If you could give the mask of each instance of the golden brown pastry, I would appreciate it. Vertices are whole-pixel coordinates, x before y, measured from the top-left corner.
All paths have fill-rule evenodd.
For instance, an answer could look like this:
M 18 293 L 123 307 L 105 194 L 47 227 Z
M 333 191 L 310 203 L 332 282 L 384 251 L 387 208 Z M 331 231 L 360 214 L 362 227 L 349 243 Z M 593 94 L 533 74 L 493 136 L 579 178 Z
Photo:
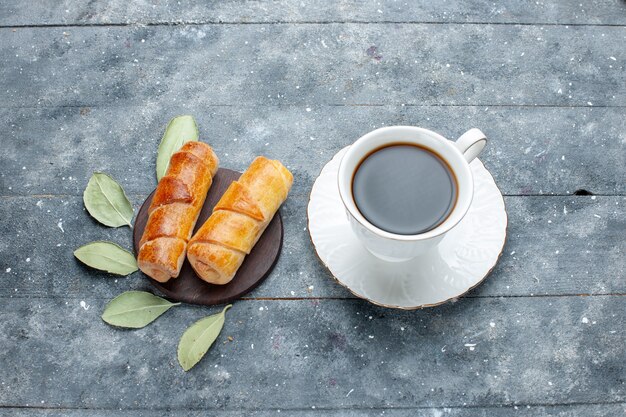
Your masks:
M 183 145 L 180 150 L 172 155 L 166 174 L 158 183 L 153 199 L 148 211 L 148 220 L 139 247 L 138 266 L 147 275 L 160 282 L 165 282 L 178 276 L 185 258 L 186 248 L 214 176 L 218 169 L 219 161 L 211 147 L 205 143 L 193 141 Z
M 252 249 L 280 206 L 285 200 L 293 182 L 293 175 L 277 160 L 270 160 L 264 157 L 257 157 L 239 179 L 230 185 L 215 207 L 213 213 L 193 237 L 189 243 L 187 256 L 196 273 L 204 280 L 213 284 L 225 284 L 231 281 L 246 256 Z

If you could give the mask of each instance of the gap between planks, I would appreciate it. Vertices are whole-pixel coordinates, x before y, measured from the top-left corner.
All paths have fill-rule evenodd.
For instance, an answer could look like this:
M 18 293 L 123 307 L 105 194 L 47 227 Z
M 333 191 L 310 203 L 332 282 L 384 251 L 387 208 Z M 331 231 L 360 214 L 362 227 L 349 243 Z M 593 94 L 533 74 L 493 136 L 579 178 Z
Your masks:
M 587 198 L 592 197 L 626 197 L 626 194 L 616 193 L 615 194 L 597 193 L 593 193 L 586 195 L 580 195 L 572 193 L 566 194 L 559 193 L 551 194 L 502 194 L 503 197 L 577 197 L 575 198 L 583 197 Z M 82 193 L 78 194 L 8 194 L 0 195 L 0 199 L 27 198 L 42 198 L 46 199 L 63 198 L 74 198 L 83 197 Z M 141 198 L 145 199 L 148 194 L 127 194 L 127 197 L 139 200 Z M 308 198 L 310 194 L 290 194 L 289 197 L 304 197 Z
M 576 27 L 626 27 L 626 24 L 580 23 L 528 22 L 490 22 L 468 21 L 448 21 L 444 22 L 438 21 L 415 20 L 403 21 L 387 20 L 373 21 L 355 20 L 327 21 L 304 20 L 298 21 L 281 20 L 271 21 L 256 21 L 252 22 L 238 21 L 206 20 L 207 21 L 165 21 L 147 22 L 77 23 L 22 24 L 12 25 L 0 25 L 0 29 L 37 28 L 66 28 L 89 27 L 139 27 L 162 26 L 192 26 L 215 25 L 321 25 L 344 24 L 382 25 L 389 24 L 420 25 L 455 25 L 504 26 L 553 26 Z
M 600 109 L 626 108 L 626 105 L 597 105 L 575 104 L 569 105 L 547 104 L 464 104 L 422 104 L 402 103 L 398 104 L 390 103 L 325 103 L 314 105 L 297 103 L 275 104 L 260 103 L 250 104 L 236 104 L 214 103 L 203 106 L 209 108 L 213 107 L 220 108 L 231 108 L 285 107 L 289 108 L 312 107 L 405 107 L 427 108 L 432 107 L 450 107 L 469 108 L 473 107 L 478 108 L 488 107 L 497 108 L 554 108 L 579 109 L 577 108 L 591 109 L 595 108 Z M 57 105 L 49 106 L 45 105 L 37 106 L 0 106 L 0 110 L 31 109 L 83 108 L 85 107 L 94 108 L 102 108 L 113 107 L 109 101 L 104 103 L 88 104 L 84 103 L 67 105 Z M 120 107 L 141 107 L 143 104 L 131 103 L 122 104 Z
M 470 294 L 461 296 L 444 304 L 454 303 L 462 299 L 497 299 L 520 298 L 562 298 L 585 297 L 595 298 L 596 297 L 621 297 L 626 296 L 626 293 L 584 293 L 580 294 L 574 293 L 568 293 L 566 294 L 543 294 L 523 295 L 519 294 L 509 295 L 474 295 Z M 274 302 L 297 301 L 365 301 L 357 297 L 247 297 L 245 296 L 232 302 L 247 301 L 270 301 Z M 86 299 L 93 300 L 110 300 L 110 297 L 82 297 L 52 294 L 51 296 L 27 295 L 23 296 L 16 296 L 13 294 L 6 296 L 0 294 L 0 299 L 25 300 L 82 300 Z M 133 288 L 132 291 L 153 291 L 160 295 L 159 291 L 151 287 L 149 288 Z M 216 307 L 196 304 L 182 303 L 186 305 L 200 307 Z M 391 310 L 408 311 L 399 309 L 389 309 Z M 426 310 L 432 307 L 420 308 Z
M 29 405 L 0 405 L 0 409 L 12 409 L 53 410 L 61 411 L 63 410 L 74 411 L 81 410 L 104 411 L 198 411 L 240 412 L 242 411 L 253 412 L 290 411 L 292 412 L 299 411 L 317 412 L 330 411 L 364 411 L 369 410 L 373 411 L 394 410 L 427 410 L 450 409 L 492 409 L 511 408 L 515 407 L 522 408 L 536 408 L 541 407 L 548 408 L 565 407 L 588 406 L 601 406 L 626 405 L 626 402 L 621 401 L 591 402 L 587 403 L 583 402 L 559 403 L 509 403 L 486 405 L 469 404 L 465 405 L 437 406 L 398 406 L 346 407 L 331 407 L 317 406 L 313 409 L 310 407 L 301 407 L 285 408 L 281 407 L 267 408 L 227 408 L 223 407 L 215 408 L 210 408 L 202 407 L 198 408 L 192 407 L 181 408 L 165 407 L 143 408 L 137 407 L 126 408 L 122 409 L 118 407 L 114 408 L 102 407 L 89 408 L 87 407 L 64 407 Z

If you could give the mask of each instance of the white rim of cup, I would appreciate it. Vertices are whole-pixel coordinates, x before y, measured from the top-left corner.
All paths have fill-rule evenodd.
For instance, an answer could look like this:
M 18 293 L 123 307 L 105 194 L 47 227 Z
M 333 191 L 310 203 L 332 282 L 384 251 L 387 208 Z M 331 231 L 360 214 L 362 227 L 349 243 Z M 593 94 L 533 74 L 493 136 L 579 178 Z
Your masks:
M 411 130 L 418 134 L 431 136 L 443 141 L 457 156 L 462 163 L 460 165 L 465 172 L 461 173 L 457 172 L 456 168 L 446 159 L 446 163 L 455 174 L 457 181 L 457 187 L 460 187 L 459 180 L 460 174 L 465 175 L 473 180 L 473 176 L 469 164 L 466 160 L 462 152 L 456 147 L 454 143 L 436 132 L 423 128 L 412 126 L 389 126 L 374 130 L 362 136 L 353 143 L 342 157 L 338 170 L 337 179 L 339 195 L 345 207 L 353 218 L 360 224 L 371 232 L 383 238 L 401 241 L 418 241 L 430 239 L 444 234 L 453 228 L 465 217 L 473 199 L 474 190 L 472 186 L 468 191 L 470 195 L 464 208 L 459 206 L 458 195 L 455 206 L 446 219 L 438 226 L 424 233 L 412 235 L 404 235 L 392 233 L 379 228 L 369 222 L 359 211 L 353 199 L 351 189 L 345 190 L 340 179 L 342 178 L 342 171 L 346 171 L 345 164 L 346 158 L 359 142 L 363 142 L 368 140 L 372 137 L 394 130 L 402 129 Z M 463 210 L 462 214 L 458 216 L 457 220 L 453 222 L 448 222 L 448 219 L 459 210 Z M 350 204 L 347 204 L 344 195 L 347 191 L 349 195 Z M 353 171 L 350 174 L 350 184 L 352 181 Z M 423 146 L 429 149 L 429 146 Z

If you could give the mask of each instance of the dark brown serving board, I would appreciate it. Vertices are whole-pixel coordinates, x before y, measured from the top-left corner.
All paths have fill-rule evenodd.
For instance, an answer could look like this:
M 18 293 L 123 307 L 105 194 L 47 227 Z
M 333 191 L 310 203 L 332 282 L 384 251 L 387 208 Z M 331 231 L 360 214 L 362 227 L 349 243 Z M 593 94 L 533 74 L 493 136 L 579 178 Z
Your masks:
M 283 233 L 282 219 L 279 211 L 274 217 L 261 237 L 250 253 L 246 258 L 231 282 L 224 285 L 214 285 L 201 280 L 196 274 L 186 259 L 178 278 L 174 278 L 165 283 L 160 283 L 146 276 L 157 289 L 173 300 L 189 303 L 205 305 L 215 305 L 224 304 L 239 298 L 256 287 L 269 275 L 277 260 L 282 247 Z M 193 233 L 208 219 L 215 205 L 231 183 L 240 177 L 241 173 L 221 167 L 214 178 Z M 148 209 L 154 194 L 154 190 L 143 203 L 136 217 L 133 235 L 134 252 L 137 257 L 139 242 L 143 234 L 148 218 Z

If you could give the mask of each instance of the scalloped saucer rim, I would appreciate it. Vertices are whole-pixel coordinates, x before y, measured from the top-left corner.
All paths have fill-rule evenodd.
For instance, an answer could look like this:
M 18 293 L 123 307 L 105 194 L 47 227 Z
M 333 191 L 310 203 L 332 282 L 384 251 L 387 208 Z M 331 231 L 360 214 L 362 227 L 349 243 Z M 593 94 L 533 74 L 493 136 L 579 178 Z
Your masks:
M 437 247 L 426 254 L 407 262 L 393 263 L 382 261 L 366 250 L 353 234 L 337 189 L 336 175 L 341 158 L 349 146 L 339 150 L 323 167 L 312 188 L 307 209 L 309 234 L 317 256 L 337 282 L 356 296 L 379 306 L 409 310 L 436 306 L 459 298 L 484 281 L 497 263 L 505 244 L 508 218 L 502 195 L 490 173 L 477 158 L 470 165 L 474 177 L 475 191 L 474 200 L 466 216 Z

